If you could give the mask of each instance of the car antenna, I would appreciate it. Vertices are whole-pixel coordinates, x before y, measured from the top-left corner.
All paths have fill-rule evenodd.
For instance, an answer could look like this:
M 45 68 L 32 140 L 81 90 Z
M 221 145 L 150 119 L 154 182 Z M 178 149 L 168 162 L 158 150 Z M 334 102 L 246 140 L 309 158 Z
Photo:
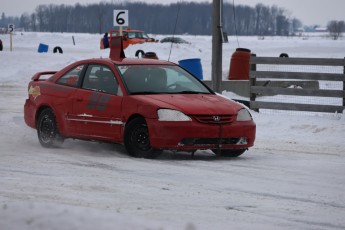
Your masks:
M 177 14 L 175 23 L 173 33 L 171 44 L 170 50 L 169 54 L 168 61 L 170 61 L 170 59 L 173 43 L 174 37 L 176 30 L 176 28 L 178 20 L 180 9 L 181 1 L 179 1 L 178 4 Z

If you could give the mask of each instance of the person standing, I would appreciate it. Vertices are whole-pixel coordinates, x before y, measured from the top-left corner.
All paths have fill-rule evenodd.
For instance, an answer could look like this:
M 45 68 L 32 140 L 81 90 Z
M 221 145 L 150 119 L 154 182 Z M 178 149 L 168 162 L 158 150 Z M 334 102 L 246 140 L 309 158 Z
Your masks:
M 105 33 L 103 39 L 103 43 L 104 49 L 109 48 L 109 42 L 108 33 Z

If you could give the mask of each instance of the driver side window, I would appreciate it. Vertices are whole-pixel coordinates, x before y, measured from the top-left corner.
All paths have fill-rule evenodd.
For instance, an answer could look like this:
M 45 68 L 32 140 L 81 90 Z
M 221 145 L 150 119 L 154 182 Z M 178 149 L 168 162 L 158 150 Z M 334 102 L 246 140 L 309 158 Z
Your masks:
M 119 85 L 113 73 L 110 68 L 107 67 L 102 65 L 89 65 L 86 71 L 82 86 L 82 88 L 92 90 L 109 94 L 116 95 L 118 94 L 118 91 Z

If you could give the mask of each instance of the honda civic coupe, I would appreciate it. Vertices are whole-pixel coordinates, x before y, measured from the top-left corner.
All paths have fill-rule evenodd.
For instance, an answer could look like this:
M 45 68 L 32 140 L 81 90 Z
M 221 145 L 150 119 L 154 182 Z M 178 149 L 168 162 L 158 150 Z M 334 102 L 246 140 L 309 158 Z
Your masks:
M 160 60 L 123 58 L 116 60 L 109 58 L 100 58 L 77 61 L 58 71 L 49 71 L 36 73 L 28 85 L 28 95 L 24 107 L 24 117 L 27 125 L 37 130 L 38 140 L 43 147 L 55 147 L 61 145 L 66 138 L 79 139 L 123 144 L 131 156 L 143 158 L 156 158 L 163 150 L 184 151 L 193 153 L 198 150 L 210 149 L 216 154 L 232 157 L 238 157 L 254 144 L 256 129 L 256 125 L 249 111 L 242 105 L 217 94 L 186 70 L 174 63 Z

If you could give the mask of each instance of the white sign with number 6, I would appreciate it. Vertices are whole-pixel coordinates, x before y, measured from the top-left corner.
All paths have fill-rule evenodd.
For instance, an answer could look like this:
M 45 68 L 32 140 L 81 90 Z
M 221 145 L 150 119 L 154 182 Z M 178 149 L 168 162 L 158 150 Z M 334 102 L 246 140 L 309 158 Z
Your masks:
M 128 10 L 114 10 L 114 26 L 128 26 Z

